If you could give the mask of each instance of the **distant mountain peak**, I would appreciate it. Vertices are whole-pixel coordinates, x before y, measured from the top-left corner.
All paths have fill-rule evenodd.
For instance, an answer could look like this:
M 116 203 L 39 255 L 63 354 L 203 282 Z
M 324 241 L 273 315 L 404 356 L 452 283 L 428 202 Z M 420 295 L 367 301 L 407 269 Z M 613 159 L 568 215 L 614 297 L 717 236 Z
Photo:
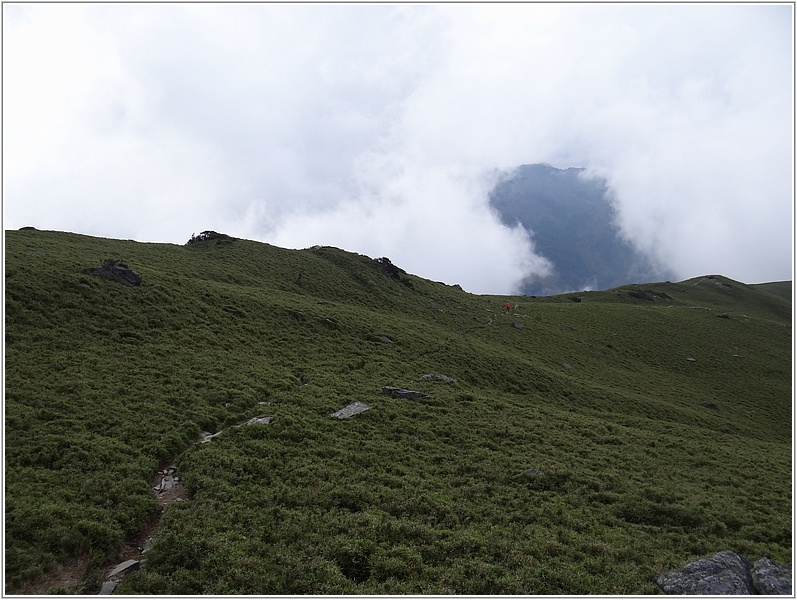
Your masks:
M 587 289 L 607 289 L 628 283 L 668 279 L 672 277 L 669 272 L 661 268 L 622 237 L 616 224 L 617 215 L 606 180 L 598 177 L 583 177 L 586 168 L 572 167 L 562 169 L 540 163 L 521 165 L 507 174 L 493 189 L 490 195 L 490 203 L 505 224 L 511 226 L 522 225 L 533 239 L 536 253 L 548 259 L 555 270 L 544 278 L 530 273 L 521 283 L 519 292 L 528 295 L 550 295 Z

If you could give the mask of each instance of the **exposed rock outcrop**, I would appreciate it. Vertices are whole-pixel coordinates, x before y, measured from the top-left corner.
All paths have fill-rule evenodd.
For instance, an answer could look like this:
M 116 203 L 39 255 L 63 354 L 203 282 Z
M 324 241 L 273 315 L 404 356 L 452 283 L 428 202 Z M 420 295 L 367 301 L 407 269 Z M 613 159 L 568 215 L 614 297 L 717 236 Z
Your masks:
M 114 279 L 123 283 L 135 286 L 140 286 L 142 281 L 141 276 L 136 272 L 123 263 L 111 260 L 107 260 L 103 262 L 102 266 L 94 270 L 92 274 L 104 277 Z
M 217 245 L 222 245 L 232 243 L 236 239 L 226 234 L 216 232 L 211 230 L 208 230 L 196 235 L 193 234 L 186 244 L 187 245 L 214 240 L 215 240 Z
M 792 572 L 791 566 L 778 566 L 770 558 L 764 557 L 755 562 L 751 571 L 751 577 L 754 589 L 757 594 L 764 595 L 793 595 Z
M 413 283 L 409 278 L 405 277 L 406 271 L 398 267 L 391 262 L 389 258 L 385 257 L 373 259 L 381 268 L 385 275 L 399 282 L 412 289 L 414 289 Z
M 628 296 L 639 299 L 649 301 L 653 301 L 662 300 L 671 301 L 672 299 L 669 295 L 663 292 L 655 292 L 651 290 L 641 290 L 635 289 L 627 292 Z
M 684 595 L 792 595 L 792 580 L 791 567 L 775 565 L 769 558 L 762 558 L 753 565 L 745 558 L 728 549 L 711 556 L 705 557 L 693 562 L 678 570 L 662 574 L 656 580 L 658 586 L 667 594 Z

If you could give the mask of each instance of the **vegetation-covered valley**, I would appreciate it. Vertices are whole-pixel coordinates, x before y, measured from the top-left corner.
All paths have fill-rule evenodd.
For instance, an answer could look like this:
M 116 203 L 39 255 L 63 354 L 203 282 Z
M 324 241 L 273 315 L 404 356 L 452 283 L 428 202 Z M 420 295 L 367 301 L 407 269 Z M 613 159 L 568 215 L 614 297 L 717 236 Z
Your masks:
M 790 563 L 792 543 L 792 315 L 790 282 L 748 285 L 717 276 L 547 297 L 480 296 L 405 273 L 390 263 L 328 247 L 288 250 L 257 242 L 213 236 L 185 245 L 149 244 L 27 229 L 5 233 L 5 592 L 97 593 L 104 569 L 120 557 L 121 545 L 158 519 L 154 542 L 140 569 L 121 582 L 118 594 L 656 594 L 655 575 L 721 549 Z M 161 511 L 152 483 L 157 470 L 175 459 L 186 498 Z M 41 589 L 58 566 L 78 559 L 85 567 L 77 585 Z M 92 273 L 105 262 L 127 265 L 143 279 L 138 287 Z M 385 385 L 423 391 L 429 399 L 399 398 L 382 393 Z M 347 420 L 330 414 L 358 400 L 371 408 Z M 273 417 L 270 423 L 235 427 L 260 414 Z M 201 432 L 222 433 L 199 444 Z

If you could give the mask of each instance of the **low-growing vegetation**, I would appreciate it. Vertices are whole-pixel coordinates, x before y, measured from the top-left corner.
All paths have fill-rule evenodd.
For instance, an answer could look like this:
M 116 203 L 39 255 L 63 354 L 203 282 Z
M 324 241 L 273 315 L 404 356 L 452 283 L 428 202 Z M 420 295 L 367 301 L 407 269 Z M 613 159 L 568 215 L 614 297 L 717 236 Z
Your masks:
M 323 246 L 294 251 L 205 231 L 184 246 L 140 243 L 26 229 L 6 232 L 5 375 L 6 593 L 22 593 L 42 584 L 58 565 L 79 556 L 87 565 L 81 584 L 64 592 L 99 590 L 102 570 L 119 557 L 120 545 L 160 513 L 151 483 L 158 467 L 175 458 L 187 497 L 165 510 L 144 566 L 121 583 L 122 594 L 654 594 L 657 574 L 721 549 L 789 563 L 791 554 L 791 307 L 788 283 L 749 286 L 718 276 L 550 297 L 477 296 L 406 273 L 391 263 Z M 108 257 L 141 275 L 138 287 L 92 274 Z M 431 399 L 403 399 L 381 393 L 384 385 L 424 391 Z M 329 415 L 358 400 L 370 410 L 341 421 Z M 261 413 L 274 417 L 269 424 L 232 428 Z M 200 432 L 223 433 L 200 445 Z M 454 381 L 421 376 L 443 373 Z

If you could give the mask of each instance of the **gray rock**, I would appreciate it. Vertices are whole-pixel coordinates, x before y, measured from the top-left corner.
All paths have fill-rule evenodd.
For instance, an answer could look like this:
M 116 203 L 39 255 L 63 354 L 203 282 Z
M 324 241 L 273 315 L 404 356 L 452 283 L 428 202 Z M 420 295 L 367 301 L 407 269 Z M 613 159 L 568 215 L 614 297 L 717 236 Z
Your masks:
M 715 410 L 718 410 L 718 406 L 714 402 L 710 401 L 702 401 L 701 404 L 703 407 Z
M 208 432 L 202 432 L 200 435 L 200 443 L 207 443 L 213 438 L 221 434 L 224 430 L 223 430 L 213 434 L 212 434 Z
M 142 279 L 140 275 L 125 265 L 111 261 L 106 261 L 102 266 L 94 270 L 93 274 L 108 278 L 115 279 L 120 282 L 135 286 L 141 286 Z
M 273 420 L 273 416 L 261 415 L 262 416 L 257 416 L 250 419 L 246 422 L 247 425 L 260 424 L 269 424 Z
M 792 578 L 792 570 L 791 566 L 778 566 L 770 559 L 765 557 L 755 562 L 750 573 L 753 587 L 756 593 L 763 595 L 793 595 Z
M 392 344 L 395 342 L 389 338 L 385 336 L 377 336 L 377 340 L 383 343 Z
M 572 366 L 570 363 L 565 362 L 560 365 L 564 368 L 564 369 L 569 370 L 573 367 Z
M 370 407 L 363 403 L 358 401 L 351 404 L 338 411 L 334 412 L 329 416 L 341 419 L 349 418 L 355 415 L 363 412 L 370 409 Z
M 749 573 L 751 566 L 747 559 L 736 554 L 730 550 L 726 550 L 709 557 L 705 557 L 691 563 L 679 570 L 666 573 L 659 576 L 656 581 L 659 587 L 667 594 L 690 595 L 749 595 L 754 593 L 751 578 Z
M 515 328 L 519 328 L 517 329 L 523 328 L 523 324 L 521 322 L 517 321 L 515 321 L 512 326 Z
M 431 397 L 423 392 L 392 386 L 383 386 L 382 391 L 386 394 L 396 397 L 414 399 L 430 399 Z
M 111 595 L 117 587 L 119 582 L 110 580 L 104 582 L 100 591 L 98 595 Z
M 131 559 L 123 562 L 116 566 L 108 575 L 109 579 L 121 574 L 134 568 L 138 568 L 140 561 Z
M 422 381 L 434 380 L 446 382 L 454 382 L 457 380 L 454 378 L 446 375 L 436 374 L 425 374 L 418 378 Z

